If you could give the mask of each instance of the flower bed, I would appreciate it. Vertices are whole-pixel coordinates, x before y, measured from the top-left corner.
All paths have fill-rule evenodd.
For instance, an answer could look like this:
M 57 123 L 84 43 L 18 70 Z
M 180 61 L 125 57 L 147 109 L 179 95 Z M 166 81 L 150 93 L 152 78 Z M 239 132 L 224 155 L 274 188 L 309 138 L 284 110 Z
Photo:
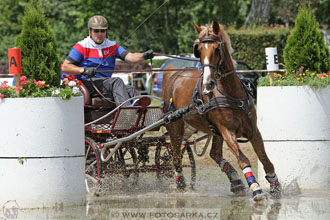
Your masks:
M 26 76 L 20 76 L 20 86 L 9 86 L 7 81 L 2 82 L 0 86 L 0 99 L 5 98 L 9 98 L 32 97 L 61 97 L 64 99 L 69 99 L 73 96 L 79 96 L 81 95 L 79 87 L 82 83 L 78 80 L 71 76 L 64 78 L 61 86 L 57 88 L 55 87 L 51 87 L 47 85 L 45 81 L 38 80 L 28 80 Z
M 274 81 L 272 85 L 271 86 L 309 86 L 315 88 L 322 88 L 330 86 L 330 70 L 326 73 L 315 73 L 317 72 L 306 70 L 305 72 L 303 67 L 302 65 L 296 73 L 274 74 Z M 268 76 L 267 76 L 260 78 L 258 81 L 258 86 L 270 86 L 270 82 Z

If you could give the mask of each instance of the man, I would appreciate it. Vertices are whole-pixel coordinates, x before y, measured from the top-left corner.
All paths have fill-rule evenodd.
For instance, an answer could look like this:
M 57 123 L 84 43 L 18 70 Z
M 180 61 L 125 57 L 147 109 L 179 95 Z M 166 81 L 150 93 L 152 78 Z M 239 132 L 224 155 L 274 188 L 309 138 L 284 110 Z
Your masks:
M 144 60 L 153 58 L 153 51 L 149 50 L 143 53 L 132 53 L 128 52 L 114 41 L 110 41 L 107 37 L 108 22 L 105 17 L 97 15 L 90 18 L 88 25 L 89 36 L 83 40 L 78 42 L 72 49 L 69 55 L 64 62 L 62 66 L 62 72 L 71 75 L 76 75 L 77 79 L 81 80 L 90 92 L 92 96 L 98 95 L 98 90 L 106 97 L 112 100 L 114 100 L 117 106 L 128 99 L 135 96 L 139 95 L 138 91 L 134 88 L 130 86 L 126 86 L 121 78 L 113 77 L 111 70 L 114 70 L 115 66 L 115 59 L 119 58 L 124 61 L 136 63 L 144 61 Z

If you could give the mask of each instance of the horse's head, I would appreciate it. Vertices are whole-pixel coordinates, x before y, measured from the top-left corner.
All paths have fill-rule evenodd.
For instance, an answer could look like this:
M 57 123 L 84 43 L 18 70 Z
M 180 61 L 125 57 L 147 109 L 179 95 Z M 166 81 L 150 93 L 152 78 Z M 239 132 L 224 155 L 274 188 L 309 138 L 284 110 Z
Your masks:
M 194 55 L 200 59 L 202 65 L 203 75 L 203 83 L 207 91 L 212 91 L 215 87 L 215 80 L 225 77 L 228 73 L 232 73 L 232 71 L 225 72 L 221 72 L 221 67 L 224 62 L 228 62 L 225 56 L 229 56 L 229 60 L 233 69 L 233 62 L 230 55 L 233 51 L 231 45 L 229 36 L 225 32 L 223 26 L 218 23 L 217 21 L 213 21 L 212 26 L 199 26 L 193 23 L 194 28 L 199 35 L 199 43 L 194 45 Z

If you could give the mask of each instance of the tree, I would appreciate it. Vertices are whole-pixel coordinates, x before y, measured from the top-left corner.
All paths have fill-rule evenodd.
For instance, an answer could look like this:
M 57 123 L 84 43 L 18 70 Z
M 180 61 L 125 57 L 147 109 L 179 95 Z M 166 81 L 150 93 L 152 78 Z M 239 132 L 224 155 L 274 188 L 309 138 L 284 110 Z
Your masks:
M 45 17 L 42 12 L 38 0 L 31 0 L 26 8 L 23 20 L 22 32 L 20 34 L 16 39 L 16 46 L 22 49 L 22 64 L 23 74 L 27 76 L 28 79 L 45 80 L 50 86 L 59 86 L 60 82 L 60 69 L 61 61 L 56 51 L 56 45 L 55 38 L 46 22 Z
M 303 66 L 305 70 L 308 69 L 311 71 L 315 71 L 319 73 L 325 72 L 329 70 L 330 65 L 329 48 L 325 45 L 322 34 L 319 28 L 319 23 L 317 22 L 315 17 L 312 13 L 310 7 L 303 3 L 299 11 L 295 23 L 295 28 L 289 36 L 287 40 L 287 44 L 284 49 L 284 59 L 287 71 L 296 73 L 300 66 Z
M 251 5 L 249 13 L 246 19 L 245 26 L 245 28 L 249 28 L 258 25 L 268 24 L 268 20 L 271 6 L 272 4 L 272 0 L 252 0 L 252 5 Z

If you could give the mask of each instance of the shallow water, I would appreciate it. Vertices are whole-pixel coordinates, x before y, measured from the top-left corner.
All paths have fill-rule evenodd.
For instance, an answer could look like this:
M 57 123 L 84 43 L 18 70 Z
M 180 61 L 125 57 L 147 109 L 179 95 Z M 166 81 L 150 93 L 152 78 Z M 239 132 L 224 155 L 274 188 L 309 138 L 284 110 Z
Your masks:
M 124 178 L 106 178 L 105 183 L 108 187 L 104 187 L 99 196 L 87 195 L 87 201 L 85 206 L 69 207 L 54 209 L 47 208 L 43 209 L 32 209 L 18 210 L 17 215 L 18 219 L 132 219 L 235 219 L 239 220 L 244 219 L 312 219 L 330 219 L 330 189 L 319 191 L 306 191 L 300 192 L 295 185 L 284 188 L 284 197 L 278 200 L 268 199 L 261 204 L 256 204 L 251 201 L 251 194 L 249 191 L 246 196 L 238 197 L 233 195 L 229 190 L 229 184 L 224 174 L 214 167 L 207 168 L 199 168 L 197 172 L 197 182 L 194 190 L 189 189 L 184 192 L 178 192 L 172 179 L 167 179 L 159 182 L 154 174 L 140 174 L 138 185 L 133 188 L 130 181 Z M 10 218 L 5 218 L 4 213 L 0 213 L 0 220 Z

